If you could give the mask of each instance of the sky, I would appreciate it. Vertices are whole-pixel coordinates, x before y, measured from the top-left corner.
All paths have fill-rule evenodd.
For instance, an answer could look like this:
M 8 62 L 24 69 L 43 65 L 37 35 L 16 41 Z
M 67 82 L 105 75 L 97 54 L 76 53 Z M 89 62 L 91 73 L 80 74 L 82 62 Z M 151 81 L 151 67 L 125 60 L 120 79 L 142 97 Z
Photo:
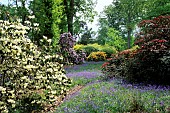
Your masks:
M 99 15 L 101 11 L 102 12 L 105 6 L 107 6 L 111 4 L 113 0 L 97 0 L 97 4 L 95 8 L 95 9 L 98 13 Z M 92 28 L 93 31 L 97 31 L 98 27 L 97 26 L 98 20 L 98 16 L 95 16 L 94 20 L 92 24 L 88 23 L 88 27 L 91 28 Z M 94 1 L 96 0 L 92 0 Z
M 98 13 L 99 15 L 102 10 L 103 12 L 104 7 L 110 5 L 111 4 L 113 0 L 97 0 L 97 4 L 95 8 L 95 9 Z M 97 25 L 98 16 L 95 16 L 93 23 L 89 23 L 87 24 L 90 29 L 91 27 L 93 31 L 97 31 L 98 28 Z M 7 4 L 8 2 L 8 0 L 0 0 L 0 3 Z M 96 0 L 94 0 L 94 1 L 95 1 Z
M 0 0 L 0 3 L 7 4 L 8 2 L 8 0 Z

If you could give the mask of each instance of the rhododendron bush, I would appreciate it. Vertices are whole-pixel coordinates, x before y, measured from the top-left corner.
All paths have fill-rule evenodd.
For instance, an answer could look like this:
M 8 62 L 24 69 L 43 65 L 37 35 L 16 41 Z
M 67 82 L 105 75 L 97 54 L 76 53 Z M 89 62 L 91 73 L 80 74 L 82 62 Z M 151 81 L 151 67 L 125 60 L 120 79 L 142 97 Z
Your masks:
M 32 43 L 30 39 L 25 38 L 27 31 L 29 28 L 19 23 L 11 23 L 7 21 L 0 21 L 0 112 L 38 112 L 38 110 L 44 110 L 44 106 L 49 104 L 52 105 L 56 101 L 58 101 L 60 97 L 63 98 L 66 94 L 66 92 L 72 81 L 66 77 L 64 73 L 63 66 L 57 62 L 63 59 L 57 54 L 53 54 L 47 51 L 47 49 L 50 49 L 50 45 L 51 41 L 45 38 L 40 42 L 48 43 L 46 46 L 44 43 L 44 49 L 39 48 L 34 44 Z
M 135 44 L 139 46 L 139 49 L 138 49 L 132 53 L 131 54 L 133 55 L 127 54 L 131 56 L 125 58 L 127 59 L 122 61 L 124 62 L 121 62 L 121 68 L 122 66 L 124 71 L 120 76 L 125 76 L 129 80 L 135 82 L 142 82 L 162 84 L 169 84 L 170 82 L 170 75 L 169 77 L 170 69 L 170 16 L 160 16 L 150 20 L 143 20 L 143 21 L 139 23 L 140 31 L 137 35 L 137 40 L 136 38 Z M 119 56 L 118 59 L 120 58 Z
M 71 63 L 78 64 L 83 63 L 86 57 L 86 54 L 82 51 L 76 52 L 73 47 L 75 45 L 76 41 L 72 35 L 70 34 L 72 33 L 65 33 L 61 34 L 60 38 L 59 43 L 61 50 L 61 52 L 64 58 L 64 61 L 67 63 Z
M 104 75 L 104 79 L 109 79 L 115 77 L 125 77 L 125 73 L 127 64 L 127 60 L 128 61 L 132 58 L 133 58 L 136 53 L 136 52 L 139 47 L 137 46 L 135 46 L 130 49 L 124 50 L 116 54 L 113 54 L 112 57 L 107 59 L 107 63 L 106 61 L 102 66 L 102 72 L 103 72 L 105 76 Z

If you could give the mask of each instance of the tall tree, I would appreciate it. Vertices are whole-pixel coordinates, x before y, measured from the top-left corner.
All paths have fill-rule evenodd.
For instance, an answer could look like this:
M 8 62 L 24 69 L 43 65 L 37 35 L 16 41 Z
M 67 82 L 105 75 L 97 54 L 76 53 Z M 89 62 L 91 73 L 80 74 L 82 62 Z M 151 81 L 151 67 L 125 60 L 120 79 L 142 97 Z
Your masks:
M 130 48 L 130 45 L 132 32 L 137 22 L 139 22 L 142 18 L 145 13 L 145 3 L 148 1 L 144 0 L 116 0 L 112 2 L 112 4 L 105 8 L 103 12 L 107 18 L 109 27 L 116 28 L 117 30 L 125 32 L 125 36 L 127 36 L 128 40 L 128 48 Z M 124 31 L 122 29 L 123 27 Z
M 88 29 L 88 27 L 87 25 L 84 31 L 81 36 L 81 38 L 80 38 L 78 43 L 81 44 L 87 45 L 88 44 L 93 42 L 92 35 L 95 33 L 91 30 L 93 29 Z
M 40 37 L 44 36 L 43 35 L 48 37 L 49 39 L 53 39 L 53 42 L 56 44 L 58 40 L 60 32 L 59 26 L 58 26 L 61 21 L 63 12 L 63 7 L 62 2 L 64 1 L 60 0 L 33 0 L 31 3 L 30 8 L 32 12 L 33 16 L 34 14 L 35 16 L 34 22 L 39 23 L 40 31 L 40 32 L 37 37 L 37 39 L 34 39 L 38 42 Z
M 64 16 L 63 15 L 63 10 L 64 6 L 61 4 L 63 3 L 62 0 L 52 0 L 52 22 L 53 20 L 52 26 L 53 40 L 53 46 L 54 46 L 58 43 L 61 31 L 60 27 L 60 23 L 65 20 L 62 20 Z
M 98 44 L 105 45 L 106 44 L 107 36 L 108 28 L 109 28 L 107 19 L 101 15 L 100 16 L 98 22 L 98 26 L 99 26 L 98 30 L 98 34 L 97 39 Z
M 158 16 L 163 15 L 169 15 L 170 13 L 170 1 L 168 0 L 149 0 L 148 7 L 147 13 L 148 12 L 146 16 L 147 19 L 151 19 Z
M 74 4 L 75 4 L 74 0 L 69 0 L 71 1 L 67 0 L 64 0 L 65 11 L 67 18 L 68 31 L 72 34 L 73 34 L 73 18 L 75 13 L 74 8 Z
M 106 43 L 111 46 L 113 46 L 117 49 L 115 50 L 121 51 L 125 49 L 125 47 L 126 41 L 121 37 L 120 32 L 116 30 L 113 28 L 108 28 L 107 36 L 108 36 L 106 40 Z
M 8 14 L 7 10 L 8 8 L 8 7 L 2 4 L 0 4 L 0 12 L 1 10 L 0 15 L 0 20 L 7 20 Z
M 79 24 L 79 29 L 80 27 L 81 20 L 82 21 L 90 21 L 92 22 L 95 15 L 96 15 L 96 11 L 95 13 L 94 8 L 96 6 L 94 6 L 96 2 L 93 2 L 93 0 L 64 0 L 65 14 L 66 21 L 67 23 L 67 31 L 71 33 L 73 36 L 73 34 L 77 34 L 78 32 L 77 27 L 75 33 L 74 30 L 75 29 L 74 26 L 78 26 L 75 24 Z
M 28 9 L 26 7 L 28 0 L 18 0 L 19 3 L 20 1 L 21 5 L 22 6 L 18 6 L 17 1 L 17 0 L 16 0 L 16 4 L 18 12 L 18 15 L 19 13 L 21 20 L 22 18 L 22 24 L 24 24 L 24 22 L 26 19 L 26 18 L 29 14 Z
M 103 45 L 107 44 L 108 45 L 113 46 L 119 51 L 124 50 L 125 48 L 126 42 L 123 38 L 121 34 L 117 29 L 116 31 L 116 28 L 109 27 L 109 25 L 106 17 L 104 17 L 101 15 L 100 14 L 99 22 L 98 26 L 99 24 L 98 34 L 97 41 L 98 43 Z
M 1 10 L 5 17 L 4 19 L 8 19 L 10 21 L 17 21 L 15 20 L 20 19 L 23 25 L 25 23 L 23 22 L 27 19 L 26 18 L 29 14 L 28 8 L 25 6 L 28 6 L 30 2 L 30 0 L 8 0 L 8 5 L 4 6 L 6 5 L 3 5 L 3 10 Z

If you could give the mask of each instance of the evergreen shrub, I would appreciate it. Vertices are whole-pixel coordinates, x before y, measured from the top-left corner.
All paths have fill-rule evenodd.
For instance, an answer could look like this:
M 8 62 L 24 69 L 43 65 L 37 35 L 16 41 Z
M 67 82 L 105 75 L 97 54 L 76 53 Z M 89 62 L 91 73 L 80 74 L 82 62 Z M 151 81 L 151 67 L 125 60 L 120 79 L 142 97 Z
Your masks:
M 76 44 L 75 46 L 74 44 L 74 48 L 73 46 L 74 50 L 76 50 L 78 52 L 83 50 L 83 48 L 85 45 L 80 44 Z
M 95 44 L 89 44 L 85 45 L 81 44 L 76 44 L 74 47 L 74 48 L 77 52 L 82 51 L 84 51 L 86 54 L 87 57 L 88 55 L 89 57 L 90 53 L 99 51 L 102 47 L 103 46 L 96 44 L 98 43 L 93 43 Z

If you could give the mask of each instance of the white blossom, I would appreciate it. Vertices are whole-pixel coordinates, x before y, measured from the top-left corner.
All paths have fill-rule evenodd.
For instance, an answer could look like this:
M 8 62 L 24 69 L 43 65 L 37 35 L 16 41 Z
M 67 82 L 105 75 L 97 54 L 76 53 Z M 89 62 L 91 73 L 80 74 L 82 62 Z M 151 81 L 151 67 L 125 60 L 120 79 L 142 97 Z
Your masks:
M 51 91 L 52 94 L 56 94 L 57 93 L 56 90 Z
M 1 86 L 0 87 L 0 91 L 4 92 L 5 90 L 6 92 L 6 88 L 5 88 Z
M 31 24 L 31 22 L 29 21 L 25 21 L 26 24 Z
M 12 99 L 11 99 L 6 100 L 10 103 L 14 103 L 16 102 Z
M 11 28 L 15 28 L 15 25 L 10 25 Z
M 28 76 L 24 76 L 20 78 L 23 79 L 23 80 L 28 78 L 26 77 Z
M 9 24 L 9 21 L 4 21 L 4 24 Z
M 2 29 L 1 34 L 5 34 L 5 31 L 3 30 Z
M 33 16 L 28 16 L 29 19 L 34 19 L 35 17 L 35 15 L 31 15 Z
M 5 103 L 1 101 L 0 100 L 0 105 L 3 105 Z
M 26 26 L 23 26 L 23 29 L 28 30 L 30 30 L 30 28 Z
M 18 22 L 21 22 L 21 19 L 17 19 Z
M 37 23 L 33 23 L 34 26 L 39 26 L 39 24 Z
M 51 43 L 53 41 L 50 39 L 48 39 L 47 42 Z
M 28 85 L 28 83 L 24 83 L 24 87 L 25 89 Z
M 47 37 L 45 36 L 42 37 L 47 40 Z

